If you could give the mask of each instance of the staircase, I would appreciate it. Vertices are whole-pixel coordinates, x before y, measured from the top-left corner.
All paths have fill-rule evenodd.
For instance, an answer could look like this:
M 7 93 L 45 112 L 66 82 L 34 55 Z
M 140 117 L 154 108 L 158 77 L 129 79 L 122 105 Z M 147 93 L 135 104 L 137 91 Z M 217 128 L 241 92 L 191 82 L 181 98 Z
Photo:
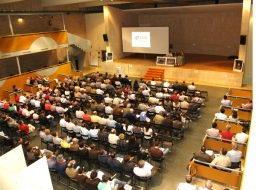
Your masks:
M 68 44 L 81 50 L 82 51 L 86 52 L 91 50 L 91 44 L 90 40 L 85 39 L 76 35 L 74 35 L 70 33 L 68 33 Z
M 144 77 L 143 76 L 144 81 L 151 81 L 152 79 L 153 77 L 155 81 L 159 79 L 159 77 L 162 81 L 164 78 L 164 69 L 150 68 L 149 68 L 147 72 Z

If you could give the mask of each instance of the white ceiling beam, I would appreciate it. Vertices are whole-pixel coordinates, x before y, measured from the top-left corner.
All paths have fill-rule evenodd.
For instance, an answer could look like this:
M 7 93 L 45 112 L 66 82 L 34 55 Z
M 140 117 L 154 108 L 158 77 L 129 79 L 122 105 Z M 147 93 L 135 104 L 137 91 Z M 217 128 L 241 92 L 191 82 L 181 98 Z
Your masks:
M 0 4 L 12 3 L 21 1 L 25 1 L 23 0 L 0 0 Z
M 93 0 L 41 0 L 42 6 L 43 7 L 54 6 L 59 5 L 70 4 L 79 3 L 91 1 Z

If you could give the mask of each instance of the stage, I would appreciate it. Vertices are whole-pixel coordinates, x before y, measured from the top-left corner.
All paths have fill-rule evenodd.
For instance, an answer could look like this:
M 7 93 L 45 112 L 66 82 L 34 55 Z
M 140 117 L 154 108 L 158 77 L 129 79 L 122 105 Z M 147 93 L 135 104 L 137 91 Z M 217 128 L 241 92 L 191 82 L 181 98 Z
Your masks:
M 230 87 L 242 87 L 243 72 L 234 72 L 233 69 L 234 60 L 224 56 L 209 55 L 195 54 L 185 54 L 185 65 L 179 67 L 163 66 L 156 66 L 156 57 L 165 55 L 143 54 L 134 54 L 132 56 L 114 60 L 114 62 L 102 62 L 100 66 L 102 73 L 108 72 L 114 74 L 116 71 L 116 67 L 123 67 L 126 75 L 137 77 L 143 77 L 149 68 L 161 68 L 165 69 L 164 75 L 164 79 L 168 79 L 170 81 L 174 81 L 176 80 L 181 81 L 185 80 L 187 83 L 194 82 L 198 84 L 208 85 L 212 85 Z

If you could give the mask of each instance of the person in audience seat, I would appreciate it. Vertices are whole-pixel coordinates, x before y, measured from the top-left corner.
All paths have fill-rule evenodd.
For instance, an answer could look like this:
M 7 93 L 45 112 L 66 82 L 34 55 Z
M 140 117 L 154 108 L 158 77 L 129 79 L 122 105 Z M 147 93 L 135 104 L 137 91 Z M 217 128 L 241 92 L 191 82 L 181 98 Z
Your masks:
M 94 170 L 93 170 L 90 175 L 90 178 L 87 178 L 86 181 L 86 185 L 88 188 L 89 189 L 95 189 L 93 190 L 98 189 L 98 185 L 101 180 L 98 178 L 97 177 L 97 172 Z
M 224 142 L 231 143 L 231 141 L 234 135 L 231 131 L 230 133 L 231 126 L 230 125 L 226 125 L 226 130 L 222 131 L 221 133 L 221 137 L 222 139 L 231 140 L 229 141 L 222 141 Z
M 196 190 L 196 186 L 195 185 L 191 185 L 192 180 L 192 176 L 190 175 L 186 175 L 185 178 L 185 182 L 183 182 L 179 183 L 179 185 L 176 190 Z
M 210 155 L 206 153 L 206 147 L 203 145 L 200 150 L 201 151 L 193 153 L 193 158 L 203 162 L 206 162 L 211 163 L 214 158 L 214 154 L 213 153 Z
M 215 122 L 212 123 L 212 128 L 206 130 L 206 134 L 211 137 L 220 137 L 220 133 L 218 129 L 217 128 L 217 123 Z
M 81 167 L 79 168 L 77 173 L 76 178 L 81 188 L 87 188 L 86 181 L 86 179 L 89 177 L 87 177 L 85 172 L 84 171 L 84 167 L 83 166 L 79 166 Z
M 242 132 L 241 133 L 237 133 L 235 136 L 235 141 L 238 141 L 236 142 L 240 144 L 247 143 L 249 135 L 245 133 L 247 133 L 247 128 L 243 127 L 242 130 Z
M 205 185 L 205 187 L 199 187 L 198 190 L 213 190 L 213 185 L 211 180 L 206 180 Z
M 78 139 L 77 138 L 73 138 L 72 140 L 72 144 L 70 144 L 70 150 L 76 152 L 80 149 L 79 148 Z
M 90 159 L 95 160 L 99 159 L 98 158 L 99 152 L 100 151 L 96 150 L 96 146 L 94 143 L 90 145 L 90 148 L 88 152 Z
M 71 160 L 67 165 L 67 167 L 65 171 L 65 172 L 69 178 L 74 179 L 76 178 L 78 171 L 76 168 L 77 167 L 76 162 L 75 160 Z
M 97 114 L 97 111 L 93 111 L 93 114 L 91 116 L 91 122 L 96 123 L 97 123 L 100 118 Z
M 231 164 L 230 168 L 233 169 L 241 167 L 240 165 L 242 156 L 242 152 L 238 150 L 238 146 L 236 143 L 232 145 L 232 150 L 228 151 L 226 155 L 227 156 L 230 158 Z
M 136 176 L 143 177 L 151 177 L 151 170 L 146 168 L 144 168 L 145 164 L 145 161 L 144 160 L 140 160 L 138 163 L 138 167 L 134 167 L 133 171 Z
M 162 149 L 161 150 L 159 141 L 155 141 L 154 146 L 149 149 L 150 155 L 157 159 L 164 159 L 166 154 L 167 154 L 169 150 L 168 148 L 164 148 Z
M 220 151 L 220 156 L 217 157 L 213 159 L 212 163 L 211 161 L 211 165 L 210 167 L 214 167 L 212 165 L 215 165 L 215 167 L 217 166 L 226 167 L 226 168 L 231 166 L 231 162 L 229 157 L 227 155 L 227 150 L 226 148 L 222 148 Z M 220 169 L 219 167 L 218 169 Z
M 216 119 L 221 120 L 227 120 L 227 115 L 225 114 L 225 110 L 226 109 L 222 108 L 220 109 L 220 113 L 216 113 L 215 116 Z
M 250 101 L 246 104 L 242 104 L 242 108 L 247 109 L 248 109 L 252 110 L 253 108 L 252 100 L 248 100 Z
M 232 102 L 231 101 L 227 99 L 227 95 L 224 95 L 223 99 L 221 101 L 221 105 L 225 107 L 231 107 L 232 106 Z

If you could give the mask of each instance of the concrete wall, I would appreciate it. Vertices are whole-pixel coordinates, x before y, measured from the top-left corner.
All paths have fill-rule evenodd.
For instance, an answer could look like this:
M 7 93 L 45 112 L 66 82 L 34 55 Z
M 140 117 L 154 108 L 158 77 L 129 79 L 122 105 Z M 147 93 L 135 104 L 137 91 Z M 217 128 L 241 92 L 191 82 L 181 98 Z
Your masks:
M 21 22 L 18 21 L 19 16 L 13 15 L 12 14 L 11 19 L 14 34 L 34 33 L 59 30 L 63 29 L 62 19 L 61 15 L 53 15 L 52 19 L 50 14 L 50 16 L 29 15 L 22 15 L 23 21 Z M 49 51 L 21 56 L 19 58 L 22 72 L 26 72 L 29 70 L 38 69 L 47 66 L 53 65 L 66 60 L 66 52 L 65 47 L 57 50 Z M 66 30 L 71 33 L 87 39 L 86 31 L 85 14 L 78 14 L 70 13 L 69 15 L 67 14 L 64 15 L 65 25 Z M 8 76 L 11 74 L 18 74 L 18 70 L 16 60 L 16 58 L 10 58 L 6 59 L 0 59 L 0 64 L 3 69 L 0 70 L 0 78 Z M 0 36 L 12 35 L 8 23 L 8 17 L 5 15 L 1 15 L 0 18 L 1 27 L 0 28 Z M 86 60 L 86 56 L 80 56 L 79 62 L 83 65 Z M 49 23 L 50 19 L 52 24 L 51 26 Z
M 106 42 L 104 42 L 103 38 L 103 34 L 107 33 L 106 32 L 105 30 L 104 19 L 104 14 L 102 13 L 98 13 L 94 14 L 86 14 L 85 16 L 85 20 L 87 28 L 86 29 L 87 37 L 88 37 L 87 39 L 91 41 L 92 49 L 92 51 L 105 50 L 106 50 Z
M 208 13 L 200 13 L 178 14 L 155 14 L 139 15 L 139 25 L 146 25 L 156 27 L 164 26 L 168 26 L 170 31 L 169 37 L 170 39 L 170 44 L 173 44 L 173 51 L 183 51 L 187 53 L 205 54 L 216 55 L 228 56 L 233 55 L 238 55 L 239 41 L 240 37 L 241 19 L 241 11 L 236 12 Z
M 122 42 L 122 33 L 121 28 L 124 27 L 134 27 L 138 26 L 138 19 L 136 15 L 128 13 L 126 13 L 119 9 L 113 7 L 105 6 L 104 7 L 104 20 L 106 33 L 108 34 L 108 38 L 107 51 L 113 52 L 113 56 L 115 60 L 116 59 L 124 57 L 131 54 L 125 53 L 123 53 Z

